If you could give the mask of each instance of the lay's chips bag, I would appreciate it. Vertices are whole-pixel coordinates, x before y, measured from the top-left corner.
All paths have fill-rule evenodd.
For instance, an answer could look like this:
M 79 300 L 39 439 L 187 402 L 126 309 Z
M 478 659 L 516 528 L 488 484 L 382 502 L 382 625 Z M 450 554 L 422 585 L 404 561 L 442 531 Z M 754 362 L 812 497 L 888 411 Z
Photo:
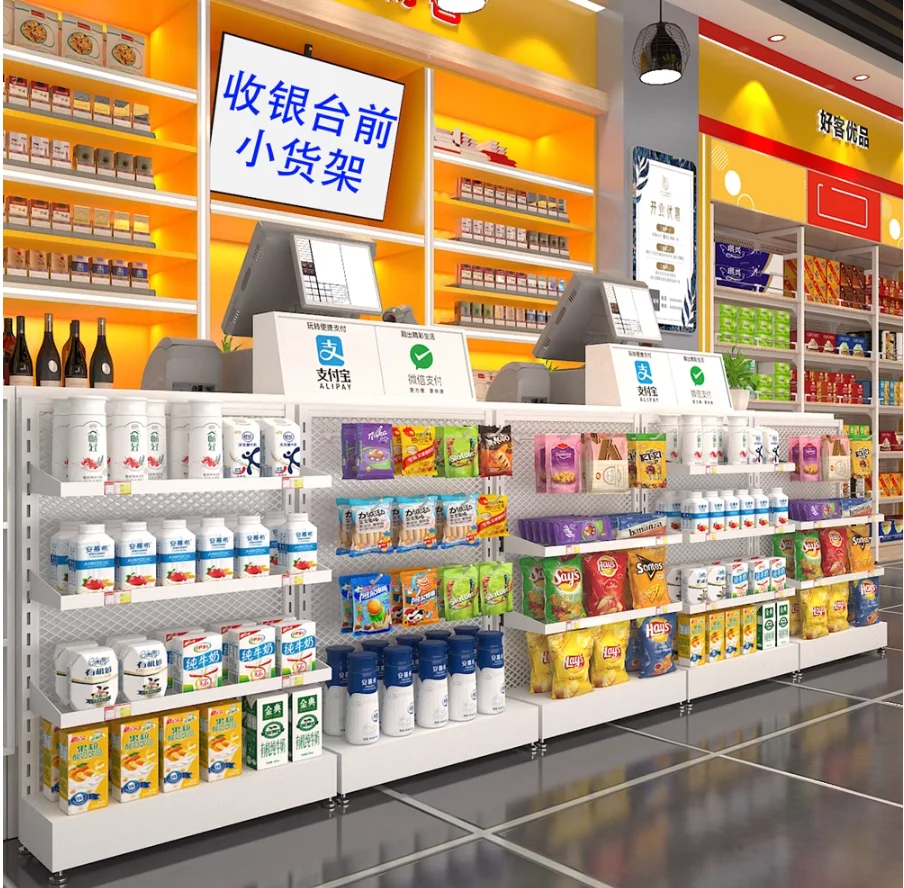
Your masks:
M 865 578 L 851 585 L 849 608 L 849 616 L 856 627 L 864 627 L 878 622 L 879 598 L 879 590 L 877 578 Z
M 803 639 L 814 639 L 826 636 L 828 632 L 828 587 L 816 587 L 800 591 L 801 604 L 800 608 L 801 626 L 801 634 Z
M 594 689 L 589 678 L 589 672 L 594 641 L 592 629 L 582 629 L 569 631 L 549 636 L 548 641 L 550 659 L 552 666 L 552 699 L 567 699 L 589 692 Z
M 525 633 L 530 664 L 530 693 L 549 693 L 552 689 L 552 670 L 547 636 L 537 633 Z
M 541 558 L 522 557 L 520 561 L 520 565 L 522 577 L 522 611 L 524 615 L 540 622 L 545 621 L 545 580 Z
M 580 556 L 567 557 L 557 557 L 543 558 L 542 565 L 545 582 L 545 622 L 552 623 L 584 618 L 582 573 Z
M 648 617 L 639 622 L 638 633 L 642 650 L 640 678 L 653 677 L 676 671 L 676 667 L 673 658 L 673 639 L 676 628 L 676 614 L 667 614 Z
M 828 586 L 828 599 L 827 626 L 830 634 L 848 629 L 848 611 L 849 585 L 846 581 Z
M 591 629 L 594 635 L 594 643 L 591 664 L 591 680 L 594 688 L 603 688 L 628 681 L 628 675 L 625 669 L 625 660 L 630 629 L 629 621 L 610 624 Z

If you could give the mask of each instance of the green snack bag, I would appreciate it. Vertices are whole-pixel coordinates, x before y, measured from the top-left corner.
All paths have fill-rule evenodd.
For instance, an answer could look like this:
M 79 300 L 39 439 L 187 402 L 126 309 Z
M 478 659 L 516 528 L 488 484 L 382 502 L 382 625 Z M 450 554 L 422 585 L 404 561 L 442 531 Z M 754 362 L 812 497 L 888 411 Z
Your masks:
M 440 477 L 457 478 L 478 477 L 478 431 L 476 426 L 446 426 L 438 429 L 440 440 L 437 450 L 437 472 Z
M 545 585 L 545 622 L 552 623 L 579 619 L 586 616 L 583 601 L 581 556 L 544 558 L 542 563 Z
M 485 616 L 499 615 L 510 612 L 512 608 L 512 587 L 513 579 L 511 563 L 490 562 L 478 565 L 478 572 L 480 613 Z
M 477 590 L 478 584 L 478 570 L 476 565 L 451 567 L 444 570 L 443 577 L 444 619 L 449 622 L 473 619 L 479 616 L 479 611 Z
M 541 559 L 532 557 L 523 557 L 519 560 L 522 577 L 522 611 L 524 615 L 538 621 L 545 621 L 545 579 Z
M 823 578 L 821 551 L 821 546 L 818 529 L 804 532 L 797 531 L 794 536 L 796 571 L 796 579 L 801 580 L 813 580 Z
M 775 535 L 772 538 L 772 547 L 773 557 L 783 557 L 785 560 L 787 577 L 796 577 L 796 566 L 794 533 Z

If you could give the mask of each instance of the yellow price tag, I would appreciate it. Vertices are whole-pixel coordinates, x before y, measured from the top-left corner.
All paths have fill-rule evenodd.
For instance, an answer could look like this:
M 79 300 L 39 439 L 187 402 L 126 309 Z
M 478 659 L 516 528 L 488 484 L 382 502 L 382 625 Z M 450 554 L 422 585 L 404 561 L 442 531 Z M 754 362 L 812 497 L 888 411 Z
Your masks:
M 297 478 L 283 478 L 282 487 L 284 489 L 304 489 L 304 480 L 301 476 Z

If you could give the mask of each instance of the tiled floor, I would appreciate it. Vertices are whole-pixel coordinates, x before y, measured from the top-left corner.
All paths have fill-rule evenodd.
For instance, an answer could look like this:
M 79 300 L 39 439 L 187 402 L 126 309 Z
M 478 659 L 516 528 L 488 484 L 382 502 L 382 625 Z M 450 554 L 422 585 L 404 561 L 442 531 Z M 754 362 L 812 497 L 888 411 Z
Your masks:
M 345 814 L 333 815 L 316 805 L 70 873 L 69 888 L 159 888 L 160 884 L 224 888 L 422 888 L 578 888 L 722 888 L 726 885 L 783 888 L 795 886 L 898 888 L 904 880 L 899 852 L 902 822 L 902 571 L 890 570 L 881 586 L 883 617 L 889 624 L 889 650 L 884 660 L 872 654 L 805 672 L 802 686 L 776 680 L 697 702 L 688 716 L 669 709 L 551 741 L 543 759 L 519 750 L 355 795 Z M 4 886 L 31 888 L 47 885 L 47 872 L 34 861 L 21 861 L 14 841 L 4 847 Z

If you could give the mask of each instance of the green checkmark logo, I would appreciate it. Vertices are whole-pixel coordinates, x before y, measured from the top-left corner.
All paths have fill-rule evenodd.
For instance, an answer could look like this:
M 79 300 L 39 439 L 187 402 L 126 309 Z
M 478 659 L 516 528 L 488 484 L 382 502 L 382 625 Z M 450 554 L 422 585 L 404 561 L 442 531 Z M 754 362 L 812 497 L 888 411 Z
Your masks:
M 700 367 L 695 365 L 690 368 L 690 376 L 693 383 L 698 386 L 703 384 L 705 379 L 703 371 Z
M 419 370 L 425 370 L 430 368 L 435 360 L 432 351 L 426 345 L 420 344 L 415 344 L 410 351 L 410 357 L 415 368 Z

